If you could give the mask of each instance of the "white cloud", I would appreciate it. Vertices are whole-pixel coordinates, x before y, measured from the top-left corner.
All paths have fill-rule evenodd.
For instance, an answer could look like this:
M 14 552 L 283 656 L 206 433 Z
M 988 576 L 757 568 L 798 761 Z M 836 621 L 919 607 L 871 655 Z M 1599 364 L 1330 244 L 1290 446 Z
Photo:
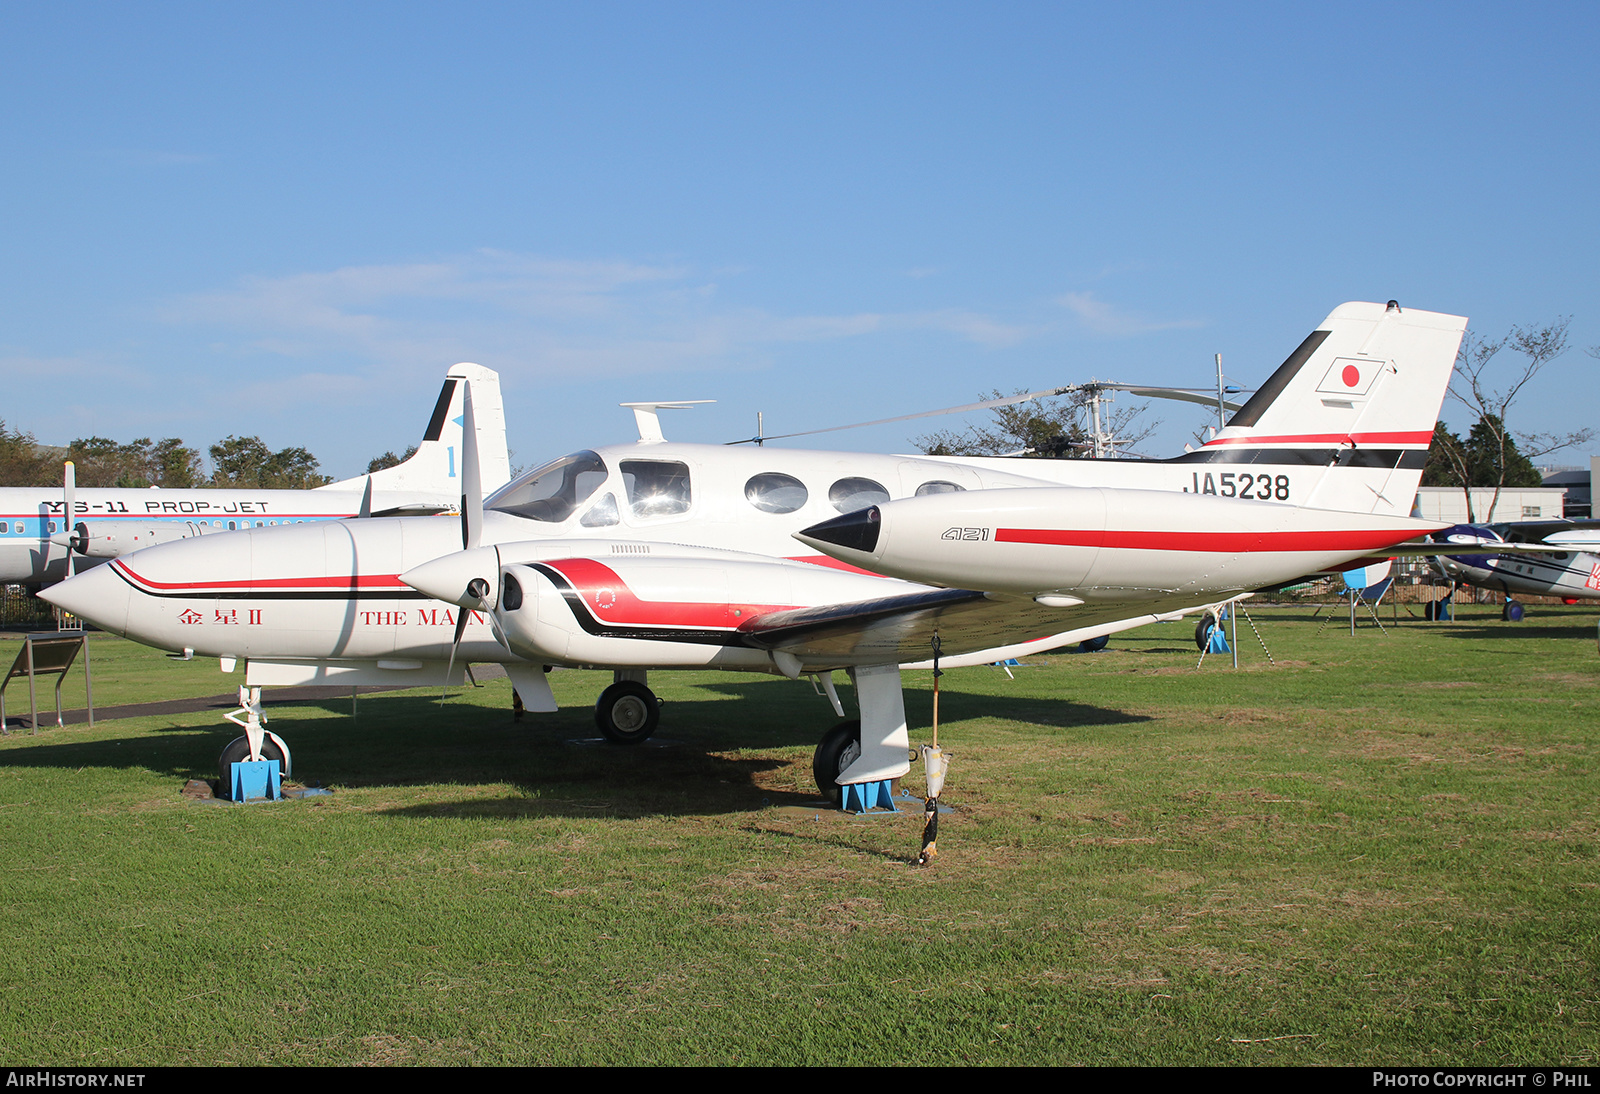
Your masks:
M 1151 320 L 1137 313 L 1120 309 L 1113 305 L 1098 299 L 1091 293 L 1069 292 L 1058 298 L 1057 302 L 1075 314 L 1084 327 L 1097 334 L 1109 336 L 1124 337 L 1168 329 L 1194 329 L 1205 325 L 1203 320 Z
M 459 360 L 478 360 L 498 367 L 513 363 L 543 374 L 623 375 L 683 368 L 729 367 L 779 344 L 840 340 L 903 330 L 938 330 L 985 347 L 1013 345 L 1032 332 L 979 313 L 958 310 L 834 315 L 776 315 L 762 309 L 723 307 L 715 284 L 679 265 L 554 259 L 487 250 L 435 262 L 351 267 L 275 278 L 249 277 L 233 289 L 192 295 L 170 303 L 159 314 L 170 323 L 218 329 L 223 345 L 296 358 L 318 358 L 339 352 L 391 367 L 434 367 Z

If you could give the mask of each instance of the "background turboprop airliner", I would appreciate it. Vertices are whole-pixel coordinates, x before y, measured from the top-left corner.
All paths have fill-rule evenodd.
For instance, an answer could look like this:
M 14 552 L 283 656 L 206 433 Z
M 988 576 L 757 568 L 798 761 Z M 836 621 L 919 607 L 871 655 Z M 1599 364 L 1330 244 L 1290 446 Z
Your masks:
M 357 517 L 370 484 L 369 513 L 423 515 L 455 508 L 459 503 L 464 381 L 470 382 L 474 395 L 479 459 L 486 488 L 494 490 L 509 480 L 510 470 L 498 373 L 475 364 L 461 363 L 450 368 L 417 451 L 400 465 L 310 490 L 283 490 L 226 488 L 154 489 L 94 488 L 90 489 L 0 488 L 0 584 L 51 585 L 74 573 L 151 545 L 215 533 Z M 70 491 L 71 519 L 64 518 Z

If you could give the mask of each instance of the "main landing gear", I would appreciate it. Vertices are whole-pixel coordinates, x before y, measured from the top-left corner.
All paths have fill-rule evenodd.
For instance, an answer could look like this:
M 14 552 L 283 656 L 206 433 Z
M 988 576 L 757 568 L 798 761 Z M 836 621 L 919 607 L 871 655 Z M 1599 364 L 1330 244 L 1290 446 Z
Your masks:
M 861 756 L 861 721 L 851 718 L 836 725 L 826 733 L 815 749 L 813 760 L 813 777 L 823 797 L 835 806 L 840 804 L 843 792 L 836 778 Z
M 898 664 L 859 666 L 849 670 L 854 683 L 861 718 L 841 721 L 825 734 L 813 753 L 813 777 L 822 796 L 835 805 L 841 805 L 846 797 L 842 785 L 890 783 L 909 772 L 907 730 Z M 836 699 L 829 684 L 829 696 Z
M 617 670 L 613 684 L 602 692 L 596 704 L 595 715 L 597 727 L 608 740 L 618 744 L 640 744 L 656 731 L 660 717 L 660 701 L 645 684 L 645 672 L 641 670 Z

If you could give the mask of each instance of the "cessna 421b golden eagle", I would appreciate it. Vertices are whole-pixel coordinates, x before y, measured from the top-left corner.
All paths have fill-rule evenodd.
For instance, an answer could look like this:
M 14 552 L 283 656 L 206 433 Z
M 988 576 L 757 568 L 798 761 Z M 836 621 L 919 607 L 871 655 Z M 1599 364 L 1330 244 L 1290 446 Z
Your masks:
M 832 672 L 852 674 L 861 716 L 829 731 L 814 760 L 821 789 L 899 777 L 909 769 L 899 669 L 929 660 L 935 635 L 951 668 L 1057 647 L 1212 606 L 1235 595 L 1358 559 L 1441 527 L 1407 517 L 1466 320 L 1391 304 L 1342 304 L 1302 342 L 1217 435 L 1200 449 L 1166 461 L 920 457 L 670 443 L 661 438 L 654 404 L 638 405 L 641 441 L 572 453 L 521 476 L 483 500 L 472 445 L 466 454 L 461 517 L 389 517 L 270 528 L 156 546 L 63 582 L 45 597 L 103 628 L 161 648 L 245 661 L 248 731 L 223 757 L 287 758 L 287 745 L 256 725 L 260 686 L 316 683 L 407 686 L 458 682 L 464 662 L 501 662 L 530 711 L 556 707 L 544 673 L 553 665 L 613 669 L 615 682 L 599 697 L 595 718 L 611 740 L 636 743 L 654 732 L 660 711 L 646 680 L 649 670 L 718 668 L 820 678 L 841 718 Z M 475 435 L 469 393 L 466 437 Z

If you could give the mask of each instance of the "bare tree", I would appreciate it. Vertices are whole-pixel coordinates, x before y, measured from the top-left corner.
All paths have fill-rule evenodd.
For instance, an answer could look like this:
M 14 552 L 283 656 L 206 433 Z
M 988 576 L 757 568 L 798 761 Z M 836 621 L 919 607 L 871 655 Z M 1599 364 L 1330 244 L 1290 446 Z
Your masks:
M 1467 499 L 1469 521 L 1476 522 L 1471 495 L 1474 477 L 1495 488 L 1485 520 L 1491 520 L 1518 453 L 1528 461 L 1572 445 L 1587 443 L 1595 434 L 1589 428 L 1564 434 L 1546 433 L 1512 433 L 1506 424 L 1511 407 L 1527 384 L 1549 363 L 1562 355 L 1568 347 L 1567 334 L 1570 316 L 1541 327 L 1515 327 L 1503 338 L 1491 341 L 1468 331 L 1461 343 L 1449 394 L 1479 417 L 1474 432 L 1482 431 L 1488 466 L 1474 476 L 1461 479 Z M 1505 387 L 1494 387 L 1490 376 L 1498 356 L 1508 350 L 1523 360 L 1511 370 L 1510 381 Z
M 929 455 L 1023 455 L 1054 458 L 1086 458 L 1094 454 L 1095 439 L 1090 404 L 1096 393 L 1091 384 L 1056 398 L 1044 396 L 992 410 L 996 420 L 988 426 L 976 425 L 964 431 L 943 430 L 915 437 L 912 443 Z M 1099 393 L 1101 444 L 1125 450 L 1148 438 L 1161 422 L 1138 422 L 1143 406 L 1108 411 L 1109 400 L 1102 389 Z M 1006 397 L 997 390 L 983 397 L 987 400 Z M 1023 395 L 1024 388 L 1011 394 Z

